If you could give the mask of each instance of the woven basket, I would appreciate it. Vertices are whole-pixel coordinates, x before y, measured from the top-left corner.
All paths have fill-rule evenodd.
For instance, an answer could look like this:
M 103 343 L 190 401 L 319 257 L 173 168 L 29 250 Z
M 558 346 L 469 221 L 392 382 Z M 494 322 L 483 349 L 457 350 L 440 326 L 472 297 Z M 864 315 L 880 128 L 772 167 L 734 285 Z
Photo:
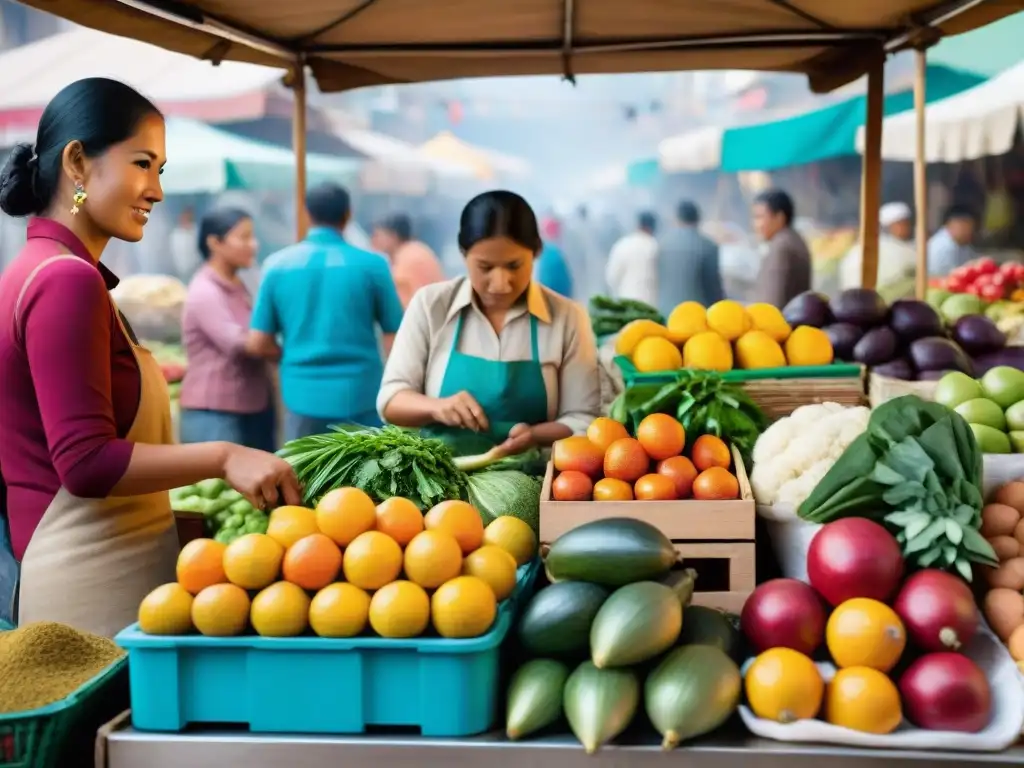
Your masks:
M 866 401 L 863 377 L 829 379 L 817 378 L 793 379 L 766 379 L 743 382 L 743 387 L 769 418 L 773 420 L 788 416 L 797 408 L 804 405 L 833 402 L 846 406 L 857 406 L 864 405 Z
M 908 381 L 889 377 L 872 372 L 869 379 L 869 394 L 870 404 L 873 409 L 888 401 L 904 395 L 915 395 L 925 400 L 933 400 L 937 385 L 936 381 Z

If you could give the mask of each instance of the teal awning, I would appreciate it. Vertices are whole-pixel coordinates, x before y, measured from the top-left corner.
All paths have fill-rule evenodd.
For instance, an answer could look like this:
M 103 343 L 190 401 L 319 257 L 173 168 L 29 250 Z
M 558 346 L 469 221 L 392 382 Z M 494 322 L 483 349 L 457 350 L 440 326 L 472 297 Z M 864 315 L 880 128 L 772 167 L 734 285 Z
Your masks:
M 729 172 L 760 170 L 767 171 L 839 157 L 857 154 L 855 144 L 857 132 L 866 120 L 866 96 L 861 95 L 818 110 L 782 120 L 756 125 L 727 129 L 722 138 L 721 170 Z M 940 65 L 927 68 L 927 101 L 931 102 L 957 94 L 984 81 L 983 76 Z M 912 90 L 889 94 L 884 101 L 884 115 L 888 116 L 914 108 Z
M 633 162 L 627 166 L 627 183 L 631 186 L 649 186 L 655 183 L 661 174 L 657 157 Z

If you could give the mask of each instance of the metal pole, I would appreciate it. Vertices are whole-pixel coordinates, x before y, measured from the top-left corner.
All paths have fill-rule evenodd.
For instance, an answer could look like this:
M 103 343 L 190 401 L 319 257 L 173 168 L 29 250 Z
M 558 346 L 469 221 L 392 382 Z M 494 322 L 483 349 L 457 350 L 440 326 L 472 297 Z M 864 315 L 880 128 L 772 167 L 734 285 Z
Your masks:
M 884 57 L 880 55 L 868 71 L 867 106 L 865 124 L 865 144 L 862 162 L 860 241 L 863 255 L 861 283 L 864 288 L 876 288 L 877 278 L 879 235 L 879 213 L 881 194 L 881 141 L 884 98 Z
M 925 150 L 926 132 L 926 76 L 927 56 L 924 49 L 915 51 L 914 101 L 916 122 L 916 148 L 914 162 L 914 197 L 916 217 L 915 224 L 916 254 L 916 274 L 915 291 L 917 299 L 924 299 L 927 291 L 928 277 L 927 240 L 928 207 L 927 198 L 927 167 Z

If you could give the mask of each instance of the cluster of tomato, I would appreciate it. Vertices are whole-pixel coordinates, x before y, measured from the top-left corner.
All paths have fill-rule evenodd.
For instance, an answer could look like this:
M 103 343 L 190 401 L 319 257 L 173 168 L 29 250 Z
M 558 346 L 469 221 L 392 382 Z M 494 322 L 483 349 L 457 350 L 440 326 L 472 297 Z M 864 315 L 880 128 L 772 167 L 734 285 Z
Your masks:
M 996 301 L 1008 298 L 1024 284 L 1024 264 L 1017 262 L 1006 262 L 998 265 L 992 258 L 982 257 L 954 269 L 945 279 L 943 287 L 952 293 L 967 293 L 975 295 L 987 301 Z

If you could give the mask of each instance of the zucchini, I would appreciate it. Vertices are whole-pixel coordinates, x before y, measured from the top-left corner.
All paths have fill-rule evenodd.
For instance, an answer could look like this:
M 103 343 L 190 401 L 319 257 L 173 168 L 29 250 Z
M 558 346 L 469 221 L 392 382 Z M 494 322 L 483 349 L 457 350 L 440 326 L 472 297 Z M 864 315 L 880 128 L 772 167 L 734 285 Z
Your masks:
M 539 590 L 525 608 L 519 620 L 518 635 L 523 647 L 533 656 L 586 657 L 589 647 L 589 634 L 594 618 L 609 595 L 608 591 L 600 586 L 584 582 L 562 581 Z
M 655 527 L 645 522 L 629 518 L 610 518 L 590 522 L 566 532 L 551 545 L 546 560 L 546 570 L 554 579 L 586 581 L 612 587 L 618 587 L 635 582 L 660 579 L 666 575 L 679 559 L 671 541 Z
M 617 590 L 604 602 L 593 621 L 590 631 L 591 660 L 597 668 L 622 667 L 640 663 L 656 656 L 674 645 L 678 640 L 683 624 L 683 609 L 678 593 L 664 584 L 653 582 L 639 582 L 624 586 Z
M 562 703 L 565 684 L 569 674 L 568 668 L 560 662 L 547 659 L 536 659 L 528 662 L 515 673 L 509 686 L 507 702 L 506 735 L 512 741 L 540 730 L 557 721 L 562 715 Z
M 631 670 L 623 669 L 600 670 L 588 661 L 582 663 L 569 677 L 565 685 L 563 700 L 564 711 L 572 731 L 583 746 L 587 754 L 593 754 L 604 744 L 622 733 L 631 723 L 639 706 L 640 688 L 637 677 Z
M 691 605 L 685 608 L 683 616 L 683 627 L 679 640 L 679 645 L 708 645 L 716 647 L 735 660 L 740 650 L 740 635 L 723 612 L 706 606 Z
M 742 678 L 737 665 L 719 648 L 708 645 L 691 645 L 674 649 L 647 678 L 644 691 L 646 712 L 652 724 L 663 737 L 662 749 L 673 749 L 680 743 L 712 731 L 729 719 L 738 706 L 742 687 Z

